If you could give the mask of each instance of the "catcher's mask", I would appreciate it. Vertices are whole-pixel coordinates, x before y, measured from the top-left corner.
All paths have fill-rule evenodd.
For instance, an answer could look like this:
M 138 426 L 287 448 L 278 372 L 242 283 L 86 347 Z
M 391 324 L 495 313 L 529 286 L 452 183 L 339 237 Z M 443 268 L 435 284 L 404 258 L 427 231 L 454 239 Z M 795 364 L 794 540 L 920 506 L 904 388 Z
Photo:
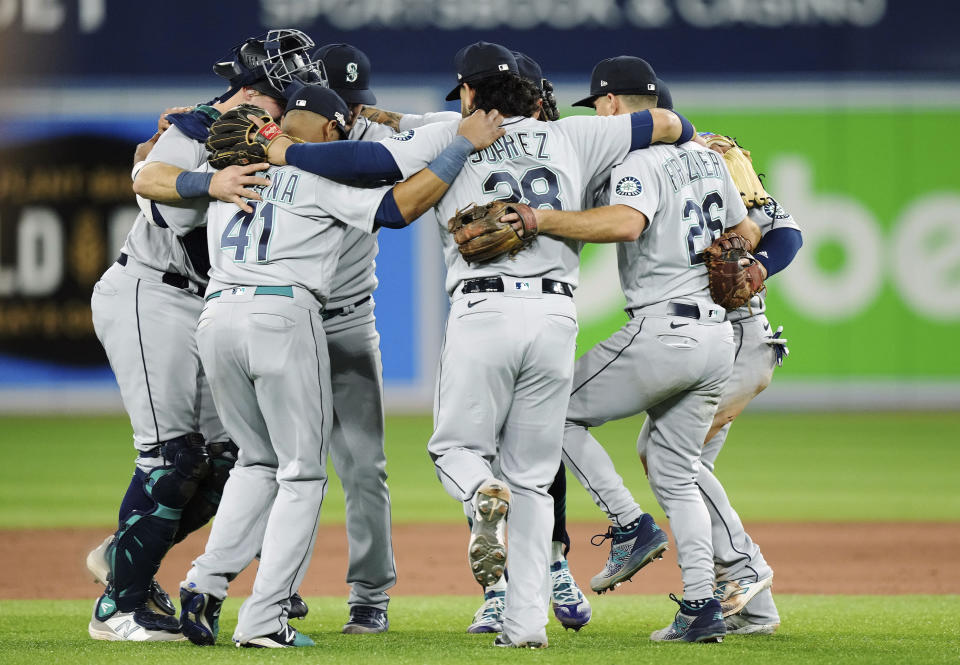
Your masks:
M 293 29 L 275 29 L 257 37 L 248 39 L 232 48 L 229 56 L 213 65 L 213 72 L 229 81 L 230 89 L 219 100 L 227 99 L 243 87 L 250 87 L 264 94 L 283 100 L 289 97 L 291 90 L 305 83 L 327 86 L 327 78 L 322 62 L 312 60 L 308 51 L 314 47 L 314 41 L 301 31 Z

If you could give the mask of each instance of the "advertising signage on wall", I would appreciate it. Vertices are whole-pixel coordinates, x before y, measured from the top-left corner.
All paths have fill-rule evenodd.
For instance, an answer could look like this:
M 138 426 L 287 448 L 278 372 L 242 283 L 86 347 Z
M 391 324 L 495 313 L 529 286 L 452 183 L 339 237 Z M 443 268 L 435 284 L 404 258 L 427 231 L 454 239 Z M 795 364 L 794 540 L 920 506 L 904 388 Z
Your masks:
M 811 73 L 906 72 L 936 76 L 960 76 L 960 53 L 953 47 L 953 20 L 944 20 L 957 13 L 953 0 L 919 0 L 910 3 L 885 0 L 461 0 L 235 0 L 227 14 L 220 3 L 170 0 L 145 20 L 141 3 L 100 0 L 0 0 L 0 61 L 5 78 L 14 81 L 46 76 L 100 77 L 191 76 L 208 73 L 211 64 L 241 39 L 274 27 L 297 27 L 311 34 L 318 44 L 347 41 L 366 50 L 378 72 L 393 74 L 448 74 L 454 52 L 465 44 L 482 39 L 521 46 L 554 75 L 586 71 L 599 59 L 618 53 L 634 53 L 659 62 L 658 71 L 674 76 Z

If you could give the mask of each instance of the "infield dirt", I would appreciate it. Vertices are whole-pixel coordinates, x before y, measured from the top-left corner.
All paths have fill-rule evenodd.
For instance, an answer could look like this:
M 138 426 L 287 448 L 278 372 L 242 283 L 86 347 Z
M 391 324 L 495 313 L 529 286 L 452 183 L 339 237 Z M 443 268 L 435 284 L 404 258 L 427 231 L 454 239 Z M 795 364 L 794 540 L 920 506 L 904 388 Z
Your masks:
M 747 528 L 775 570 L 775 590 L 781 593 L 824 594 L 960 594 L 960 523 L 751 523 Z M 95 597 L 99 591 L 84 567 L 85 554 L 109 534 L 105 529 L 0 530 L 0 598 L 61 599 Z M 469 573 L 466 561 L 467 527 L 447 524 L 413 525 L 394 525 L 393 538 L 399 580 L 391 595 L 479 595 L 480 590 Z M 344 525 L 321 526 L 310 569 L 300 590 L 303 595 L 346 596 L 347 543 Z M 607 527 L 601 523 L 568 525 L 574 546 L 570 556 L 570 566 L 583 590 L 588 591 L 590 577 L 602 569 L 609 550 L 609 540 L 599 547 L 590 547 L 589 538 Z M 632 582 L 622 585 L 615 593 L 665 594 L 682 590 L 673 539 L 664 559 L 639 572 Z M 156 577 L 173 596 L 192 559 L 203 551 L 208 531 L 202 530 L 171 550 Z M 256 563 L 232 582 L 231 596 L 244 596 L 250 593 Z

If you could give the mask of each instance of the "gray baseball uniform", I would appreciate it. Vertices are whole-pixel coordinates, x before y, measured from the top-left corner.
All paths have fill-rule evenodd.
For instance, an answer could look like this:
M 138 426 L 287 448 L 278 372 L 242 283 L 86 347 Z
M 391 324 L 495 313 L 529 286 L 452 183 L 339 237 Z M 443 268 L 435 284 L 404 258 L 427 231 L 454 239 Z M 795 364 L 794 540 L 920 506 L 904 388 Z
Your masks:
M 439 366 L 434 411 L 435 430 L 427 446 L 445 490 L 458 501 L 471 501 L 478 486 L 492 475 L 490 461 L 499 454 L 500 471 L 512 494 L 508 526 L 510 583 L 505 597 L 504 632 L 513 644 L 529 641 L 545 642 L 549 591 L 548 572 L 552 521 L 552 500 L 547 491 L 559 467 L 563 417 L 569 395 L 577 322 L 571 294 L 577 283 L 580 243 L 540 235 L 531 246 L 512 257 L 503 257 L 481 265 L 469 265 L 462 259 L 447 228 L 447 220 L 460 208 L 497 199 L 521 201 L 536 207 L 579 210 L 589 181 L 622 159 L 629 150 L 631 135 L 629 118 L 574 117 L 550 124 L 527 118 L 508 118 L 503 124 L 507 135 L 471 157 L 436 209 L 447 270 L 446 287 L 452 301 Z M 396 135 L 385 142 L 406 175 L 420 166 L 418 142 L 444 145 L 456 130 L 456 123 L 440 123 Z
M 725 312 L 710 300 L 706 270 L 698 254 L 726 228 L 740 223 L 747 212 L 720 156 L 692 142 L 681 147 L 661 146 L 634 152 L 611 172 L 604 203 L 630 206 L 645 214 L 649 223 L 637 241 L 618 245 L 620 278 L 631 320 L 608 340 L 597 345 L 577 361 L 563 444 L 564 462 L 597 498 L 588 473 L 595 462 L 606 480 L 610 472 L 619 480 L 606 455 L 597 460 L 594 452 L 599 446 L 587 428 L 646 411 L 651 425 L 651 443 L 646 453 L 652 491 L 670 519 L 678 549 L 686 600 L 711 598 L 714 578 L 709 514 L 696 485 L 701 448 L 733 364 L 734 349 L 731 325 L 725 321 Z M 626 512 L 617 521 L 626 524 L 642 512 L 620 504 L 611 507 Z
M 193 432 L 201 432 L 207 441 L 224 441 L 226 437 L 212 404 L 195 343 L 195 327 L 203 302 L 201 294 L 207 279 L 201 260 L 188 254 L 193 245 L 177 236 L 172 228 L 159 228 L 142 212 L 137 218 L 123 245 L 121 260 L 110 267 L 95 286 L 91 304 L 95 329 L 117 379 L 125 409 L 130 416 L 136 449 L 150 453 L 159 443 Z M 207 152 L 202 144 L 186 136 L 176 127 L 171 127 L 158 139 L 146 162 L 160 161 L 191 170 L 206 162 Z M 207 202 L 204 198 L 201 203 L 187 202 L 181 206 L 154 205 L 155 213 L 150 211 L 150 202 L 144 202 L 149 213 L 164 220 L 204 218 Z M 157 457 L 140 457 L 137 464 L 146 471 L 162 463 Z M 202 262 L 206 261 L 206 248 L 201 236 Z
M 374 262 L 378 252 L 377 234 L 348 226 L 344 231 L 342 245 L 323 321 L 330 363 L 333 407 L 333 418 L 330 442 L 330 457 L 344 490 L 347 535 L 349 543 L 349 562 L 346 580 L 351 587 L 349 604 L 386 608 L 390 598 L 385 592 L 396 584 L 396 571 L 392 546 L 390 495 L 386 480 L 386 460 L 384 448 L 384 419 L 382 365 L 379 345 L 380 337 L 375 325 L 373 293 L 377 286 Z M 392 129 L 360 117 L 351 129 L 349 138 L 353 140 L 380 140 L 393 134 Z
M 198 348 L 209 378 L 217 409 L 240 450 L 237 464 L 231 472 L 207 546 L 186 577 L 199 591 L 225 598 L 229 580 L 252 561 L 261 543 L 249 535 L 263 531 L 261 557 L 252 595 L 241 605 L 234 640 L 243 641 L 285 630 L 289 596 L 299 587 L 311 558 L 322 500 L 327 487 L 326 462 L 333 419 L 329 360 L 321 313 L 330 291 L 346 223 L 370 233 L 375 213 L 386 188 L 359 191 L 286 166 L 269 168 L 267 175 L 271 181 L 252 213 L 244 213 L 232 204 L 212 202 L 208 215 L 208 236 L 211 258 L 210 284 L 197 330 Z

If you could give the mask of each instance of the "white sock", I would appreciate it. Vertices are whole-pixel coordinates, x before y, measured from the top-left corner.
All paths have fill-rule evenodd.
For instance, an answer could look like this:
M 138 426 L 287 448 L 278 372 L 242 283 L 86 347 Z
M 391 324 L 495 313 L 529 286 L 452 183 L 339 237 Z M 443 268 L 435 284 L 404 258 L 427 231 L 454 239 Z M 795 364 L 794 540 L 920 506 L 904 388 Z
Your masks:
M 562 542 L 554 541 L 552 543 L 552 563 L 560 562 L 565 560 L 565 557 L 563 553 L 564 548 L 564 544 Z
M 507 588 L 507 584 L 506 577 L 502 576 L 497 582 L 492 585 L 484 587 L 484 593 L 491 591 L 501 591 L 505 592 Z

